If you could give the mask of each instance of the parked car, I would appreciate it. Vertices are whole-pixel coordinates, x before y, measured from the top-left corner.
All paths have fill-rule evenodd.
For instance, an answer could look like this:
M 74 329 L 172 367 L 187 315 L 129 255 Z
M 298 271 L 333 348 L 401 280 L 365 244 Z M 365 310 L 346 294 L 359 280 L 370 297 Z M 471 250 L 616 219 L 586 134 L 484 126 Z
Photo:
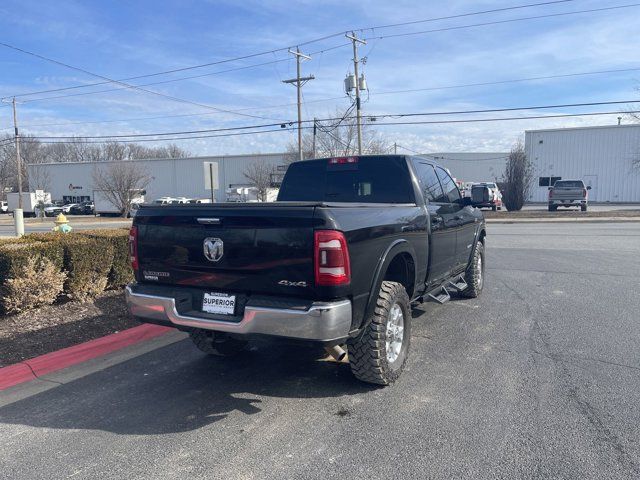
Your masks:
M 157 199 L 153 201 L 154 204 L 161 205 L 171 204 L 174 199 L 173 197 L 166 197 L 166 196 Z
M 549 187 L 548 202 L 548 211 L 556 211 L 558 207 L 567 207 L 575 206 L 580 207 L 581 211 L 586 212 L 588 207 L 588 192 L 592 187 L 586 186 L 582 180 L 557 180 L 552 187 Z
M 51 204 L 44 204 L 43 210 L 45 217 L 53 217 L 63 212 L 63 207 L 55 204 L 53 203 L 49 203 Z
M 5 201 L 0 201 L 0 213 L 8 213 L 8 203 Z
M 141 321 L 169 326 L 188 332 L 195 346 L 209 355 L 232 355 L 242 352 L 253 333 L 319 343 L 338 360 L 345 356 L 345 344 L 353 375 L 366 382 L 387 385 L 399 378 L 409 355 L 412 317 L 411 303 L 429 301 L 446 302 L 454 290 L 466 297 L 477 297 L 483 289 L 485 270 L 484 244 L 486 232 L 483 214 L 462 197 L 450 175 L 438 164 L 420 157 L 393 155 L 385 156 L 362 156 L 309 160 L 291 164 L 284 177 L 276 203 L 200 204 L 173 206 L 142 205 L 134 219 L 130 234 L 130 250 L 136 281 L 125 288 L 129 311 Z
M 64 205 L 63 204 L 62 211 L 63 213 L 68 214 L 69 214 L 72 207 L 78 204 L 74 203 L 69 203 Z
M 478 208 L 490 208 L 494 211 L 501 210 L 503 205 L 502 200 L 502 195 L 498 187 L 495 182 L 482 182 L 480 183 L 472 183 L 470 186 L 470 195 L 472 198 L 472 205 Z M 479 194 L 478 191 L 487 190 L 488 194 Z M 476 193 L 474 197 L 473 190 L 476 189 Z
M 88 202 L 82 202 L 71 207 L 69 213 L 73 215 L 94 215 L 94 203 L 90 201 Z

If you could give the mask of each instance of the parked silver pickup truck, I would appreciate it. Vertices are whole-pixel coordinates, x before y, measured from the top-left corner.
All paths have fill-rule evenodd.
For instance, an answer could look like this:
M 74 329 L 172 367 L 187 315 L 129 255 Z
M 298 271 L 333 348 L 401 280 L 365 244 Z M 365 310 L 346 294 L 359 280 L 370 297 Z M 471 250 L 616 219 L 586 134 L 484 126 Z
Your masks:
M 588 191 L 592 187 L 586 186 L 582 180 L 557 180 L 552 187 L 549 187 L 548 208 L 549 211 L 556 211 L 558 207 L 569 207 L 573 206 L 580 207 L 581 211 L 587 211 L 588 203 Z

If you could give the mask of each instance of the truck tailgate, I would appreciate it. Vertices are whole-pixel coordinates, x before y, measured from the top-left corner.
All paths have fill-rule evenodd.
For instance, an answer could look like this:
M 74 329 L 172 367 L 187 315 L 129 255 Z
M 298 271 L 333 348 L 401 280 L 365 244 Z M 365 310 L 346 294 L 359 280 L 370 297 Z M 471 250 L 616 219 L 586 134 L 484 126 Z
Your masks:
M 144 206 L 137 212 L 134 222 L 138 229 L 139 282 L 192 287 L 204 287 L 212 291 L 244 294 L 305 295 L 313 288 L 314 273 L 313 264 L 313 232 L 314 204 L 286 203 L 262 204 L 246 204 Z M 298 283 L 293 289 L 288 282 Z

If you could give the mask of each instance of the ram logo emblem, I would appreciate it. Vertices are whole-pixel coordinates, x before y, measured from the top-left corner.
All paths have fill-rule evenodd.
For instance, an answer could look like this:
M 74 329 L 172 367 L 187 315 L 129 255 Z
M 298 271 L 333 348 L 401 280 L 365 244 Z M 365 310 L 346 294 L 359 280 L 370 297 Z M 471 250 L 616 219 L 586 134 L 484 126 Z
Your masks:
M 218 238 L 205 238 L 203 243 L 203 247 L 204 255 L 206 259 L 212 262 L 218 262 L 222 257 L 224 253 L 223 245 L 223 241 Z

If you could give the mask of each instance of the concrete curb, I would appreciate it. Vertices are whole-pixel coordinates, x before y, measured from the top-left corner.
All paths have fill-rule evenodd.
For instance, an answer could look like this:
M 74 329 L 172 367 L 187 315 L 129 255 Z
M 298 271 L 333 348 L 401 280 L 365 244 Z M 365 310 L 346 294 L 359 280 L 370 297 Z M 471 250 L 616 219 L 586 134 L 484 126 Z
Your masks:
M 557 218 L 487 218 L 485 222 L 490 223 L 509 224 L 518 223 L 617 223 L 640 222 L 640 217 L 596 217 L 574 218 L 570 217 L 564 218 Z
M 43 355 L 12 365 L 0 369 L 0 391 L 36 379 L 45 375 L 107 354 L 163 335 L 174 330 L 171 328 L 148 324 L 139 326 L 76 345 Z

